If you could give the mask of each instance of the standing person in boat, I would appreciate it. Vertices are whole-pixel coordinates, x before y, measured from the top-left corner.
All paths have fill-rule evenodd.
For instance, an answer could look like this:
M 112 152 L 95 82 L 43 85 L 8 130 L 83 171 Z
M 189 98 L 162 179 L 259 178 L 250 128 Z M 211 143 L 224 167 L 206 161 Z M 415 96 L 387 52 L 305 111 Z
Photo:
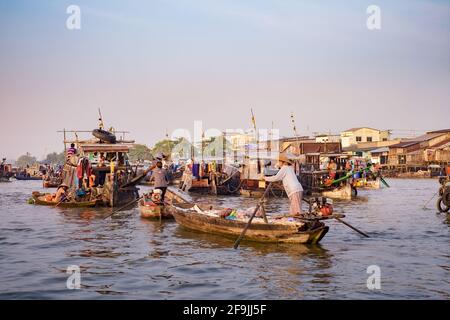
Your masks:
M 73 143 L 71 143 L 70 148 L 67 149 L 67 154 L 68 156 L 72 156 L 77 154 L 77 149 L 75 148 L 75 144 Z
M 183 174 L 183 182 L 181 190 L 184 191 L 188 192 L 190 189 L 192 185 L 193 176 L 192 175 L 192 168 L 193 164 L 191 159 L 189 159 L 186 164 L 185 167 Z
M 161 190 L 161 202 L 164 202 L 164 199 L 168 184 L 168 176 L 167 171 L 164 167 L 163 169 L 163 165 L 162 161 L 157 161 L 156 166 L 156 168 L 152 171 L 152 175 L 150 179 L 150 181 L 154 181 L 154 189 L 158 189 Z
M 329 178 L 332 180 L 334 180 L 336 176 L 337 166 L 337 165 L 333 159 L 331 159 L 327 167 L 327 169 L 329 173 Z
M 265 181 L 270 182 L 282 181 L 284 189 L 288 196 L 290 201 L 290 215 L 302 215 L 301 204 L 303 193 L 303 189 L 296 175 L 292 166 L 292 161 L 284 154 L 280 154 L 277 166 L 281 168 L 276 175 L 269 177 L 265 177 L 263 173 L 262 175 Z
M 100 153 L 99 156 L 98 165 L 97 165 L 99 170 L 98 171 L 97 173 L 98 177 L 98 184 L 99 186 L 103 186 L 105 184 L 106 176 L 107 173 L 105 169 L 106 167 L 105 161 L 106 161 L 105 157 L 103 153 Z

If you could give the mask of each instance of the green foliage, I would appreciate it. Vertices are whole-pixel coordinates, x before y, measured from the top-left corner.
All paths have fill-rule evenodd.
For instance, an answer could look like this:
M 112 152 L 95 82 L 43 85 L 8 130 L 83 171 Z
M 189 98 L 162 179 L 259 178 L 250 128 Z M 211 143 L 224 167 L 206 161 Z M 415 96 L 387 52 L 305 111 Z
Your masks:
M 181 142 L 182 138 L 179 139 L 174 141 L 173 140 L 165 139 L 158 142 L 157 142 L 151 150 L 154 155 L 157 155 L 158 153 L 162 153 L 166 155 L 171 155 L 172 152 L 176 145 Z
M 44 164 L 48 164 L 53 165 L 60 164 L 64 164 L 65 160 L 65 155 L 64 151 L 60 153 L 59 154 L 55 152 L 48 154 L 47 154 L 46 158 L 41 162 Z
M 27 152 L 26 154 L 19 157 L 16 161 L 16 166 L 21 167 L 26 167 L 27 165 L 31 166 L 37 162 L 37 161 L 36 157 L 31 156 L 31 154 Z
M 145 145 L 140 144 L 136 144 L 130 149 L 129 156 L 130 161 L 145 160 L 152 160 L 153 158 L 152 151 Z

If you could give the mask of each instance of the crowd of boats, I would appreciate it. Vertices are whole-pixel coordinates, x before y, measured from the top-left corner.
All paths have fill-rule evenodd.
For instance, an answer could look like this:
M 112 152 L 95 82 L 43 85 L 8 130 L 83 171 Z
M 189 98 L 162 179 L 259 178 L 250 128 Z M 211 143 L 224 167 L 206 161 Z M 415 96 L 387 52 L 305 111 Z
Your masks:
M 117 138 L 118 131 L 107 131 L 101 126 L 91 132 L 93 137 L 80 141 L 76 131 L 74 140 L 67 139 L 68 131 L 64 131 L 64 142 L 66 158 L 64 165 L 55 168 L 48 166 L 40 173 L 44 188 L 57 187 L 55 192 L 33 192 L 30 204 L 72 208 L 105 206 L 114 208 L 111 215 L 138 203 L 141 217 L 148 219 L 175 219 L 177 223 L 194 230 L 231 236 L 236 236 L 245 233 L 246 240 L 294 243 L 318 243 L 330 229 L 325 223 L 327 219 L 336 219 L 362 234 L 367 235 L 343 221 L 343 215 L 333 212 L 333 199 L 350 200 L 358 194 L 357 189 L 377 189 L 390 186 L 371 163 L 348 159 L 330 158 L 328 164 L 320 170 L 309 170 L 293 155 L 282 155 L 289 163 L 303 189 L 303 196 L 300 201 L 305 209 L 297 214 L 279 212 L 267 214 L 264 205 L 268 197 L 287 197 L 286 190 L 281 182 L 268 183 L 264 177 L 276 175 L 278 159 L 259 158 L 253 159 L 246 157 L 241 162 L 211 161 L 189 159 L 175 163 L 170 156 L 160 153 L 147 167 L 129 162 L 128 155 L 135 142 Z M 259 199 L 255 208 L 225 208 L 196 203 L 191 198 L 191 193 L 253 197 Z M 442 180 L 438 207 L 443 213 L 450 209 L 450 186 L 448 177 Z M 2 181 L 11 181 L 12 173 L 3 160 L 0 173 Z M 153 186 L 148 193 L 140 195 L 138 186 L 142 184 Z M 15 179 L 34 180 L 31 176 L 15 173 Z M 161 176 L 165 180 L 161 185 Z

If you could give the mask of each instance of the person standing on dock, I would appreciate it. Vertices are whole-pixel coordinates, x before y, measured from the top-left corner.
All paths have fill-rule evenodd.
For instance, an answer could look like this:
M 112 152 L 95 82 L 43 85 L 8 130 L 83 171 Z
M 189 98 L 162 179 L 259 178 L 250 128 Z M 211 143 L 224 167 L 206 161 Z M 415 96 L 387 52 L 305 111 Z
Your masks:
M 154 189 L 158 189 L 161 190 L 161 202 L 164 202 L 164 199 L 168 184 L 168 179 L 167 170 L 163 168 L 163 164 L 162 161 L 157 161 L 156 166 L 156 168 L 152 171 L 152 175 L 150 179 L 150 181 L 154 180 Z
M 292 162 L 285 154 L 280 154 L 277 166 L 281 168 L 276 175 L 269 177 L 265 177 L 263 173 L 262 175 L 265 181 L 270 182 L 282 181 L 284 189 L 288 196 L 290 201 L 290 215 L 302 215 L 301 204 L 303 193 L 303 189 L 296 175 L 292 166 Z

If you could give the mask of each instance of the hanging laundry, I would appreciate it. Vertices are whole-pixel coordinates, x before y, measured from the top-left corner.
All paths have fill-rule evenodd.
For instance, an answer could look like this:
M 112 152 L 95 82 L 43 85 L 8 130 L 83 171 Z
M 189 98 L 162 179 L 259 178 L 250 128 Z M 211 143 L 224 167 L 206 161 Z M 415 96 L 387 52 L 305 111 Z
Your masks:
M 193 164 L 192 173 L 194 177 L 199 178 L 199 173 L 200 165 L 198 164 Z

